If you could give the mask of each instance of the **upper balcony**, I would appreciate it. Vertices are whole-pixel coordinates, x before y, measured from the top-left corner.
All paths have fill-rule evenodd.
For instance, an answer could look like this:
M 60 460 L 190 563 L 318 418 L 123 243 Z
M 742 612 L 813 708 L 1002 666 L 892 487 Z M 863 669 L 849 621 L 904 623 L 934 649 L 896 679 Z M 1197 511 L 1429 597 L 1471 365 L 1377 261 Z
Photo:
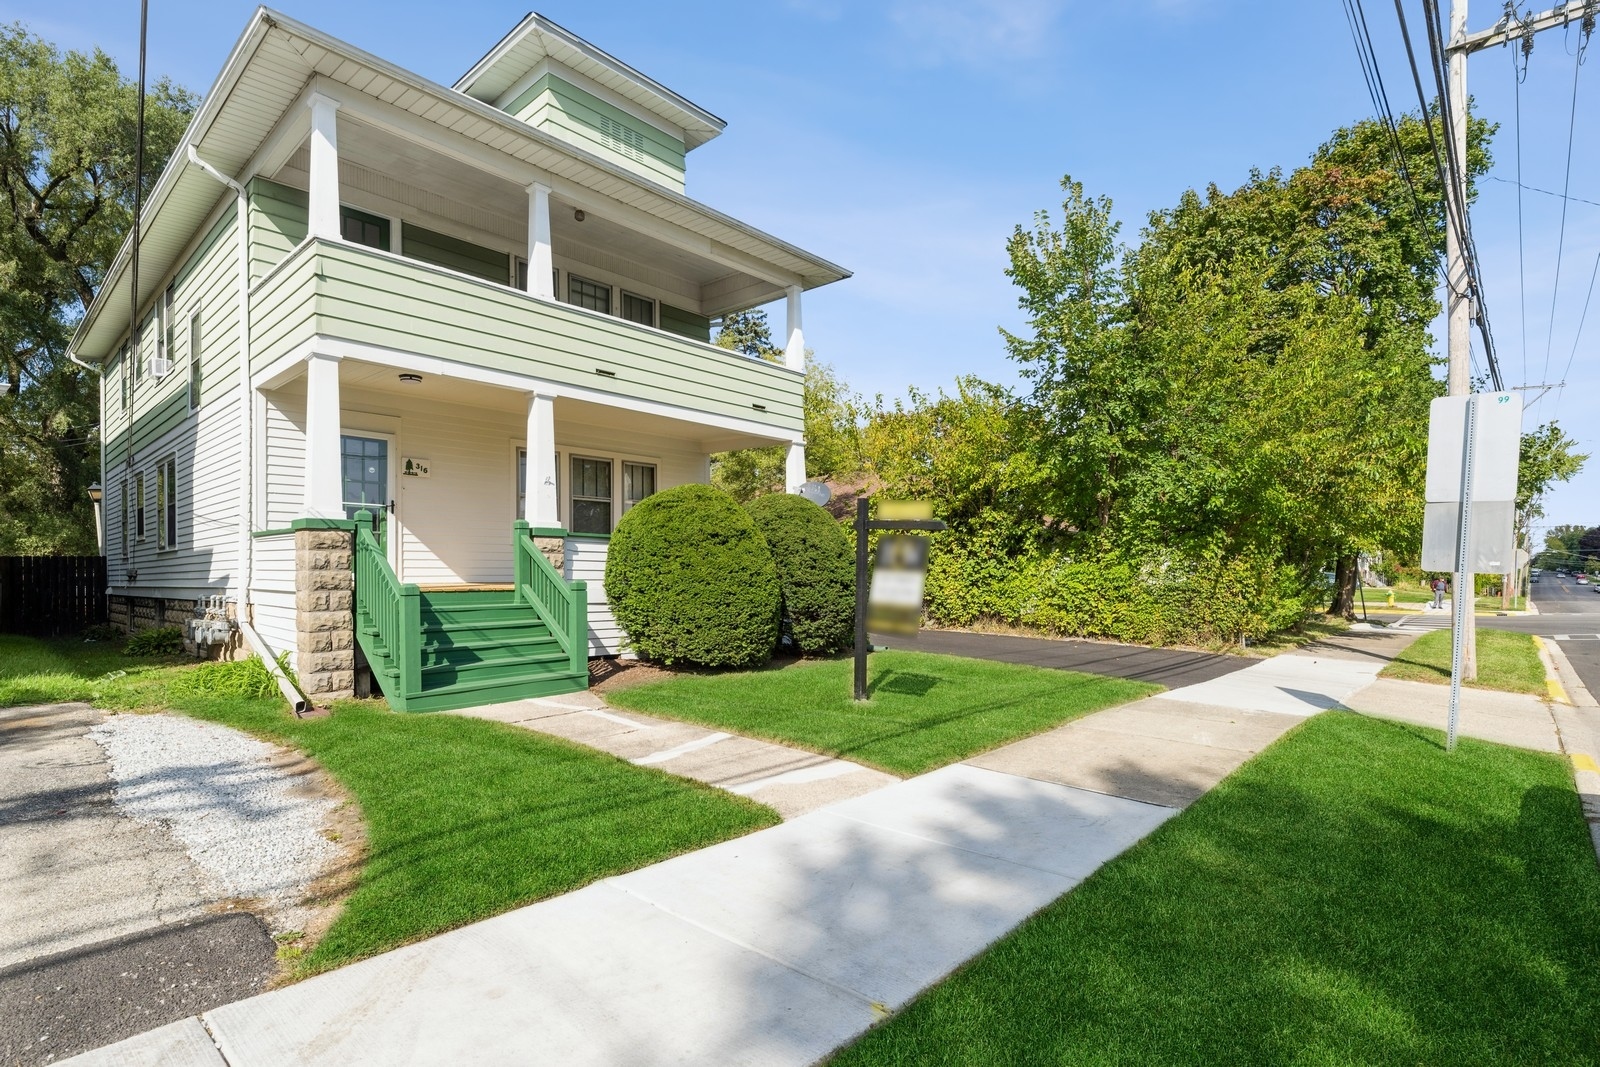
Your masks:
M 467 377 L 478 371 L 555 384 L 568 394 L 604 402 L 606 396 L 625 397 L 690 413 L 714 415 L 772 428 L 772 439 L 794 438 L 803 428 L 803 373 L 649 326 L 531 294 L 452 269 L 344 241 L 307 238 L 263 277 L 252 290 L 252 374 L 257 375 L 316 341 L 338 353 L 383 363 L 386 353 L 403 353 L 439 361 Z

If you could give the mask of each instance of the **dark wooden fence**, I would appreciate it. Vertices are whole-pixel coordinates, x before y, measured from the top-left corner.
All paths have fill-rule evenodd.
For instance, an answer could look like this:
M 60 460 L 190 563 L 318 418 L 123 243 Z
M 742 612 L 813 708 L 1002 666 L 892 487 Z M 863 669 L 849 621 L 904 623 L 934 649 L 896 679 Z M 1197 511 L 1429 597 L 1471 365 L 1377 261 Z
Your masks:
M 104 556 L 61 557 L 22 556 L 0 558 L 0 632 L 38 636 L 56 636 L 74 633 L 88 626 L 107 622 L 106 563 Z

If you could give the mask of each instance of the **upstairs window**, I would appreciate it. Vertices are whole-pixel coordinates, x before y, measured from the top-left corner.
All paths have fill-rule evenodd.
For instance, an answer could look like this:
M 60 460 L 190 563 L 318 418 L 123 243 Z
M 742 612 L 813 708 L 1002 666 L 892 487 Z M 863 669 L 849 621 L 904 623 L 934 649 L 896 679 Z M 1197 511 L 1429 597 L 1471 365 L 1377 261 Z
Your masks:
M 352 208 L 341 206 L 341 234 L 348 242 L 386 251 L 390 251 L 390 221 L 386 218 Z
M 573 305 L 609 315 L 611 311 L 611 290 L 609 286 L 568 273 L 569 291 L 568 302 Z
M 622 317 L 633 322 L 652 327 L 656 325 L 655 316 L 655 301 L 623 290 L 621 304 Z
M 142 542 L 146 537 L 145 485 L 143 471 L 135 474 L 135 523 L 137 539 Z
M 159 366 L 167 368 L 161 374 L 170 371 L 175 351 L 175 341 L 176 327 L 173 308 L 174 287 L 170 285 L 164 290 L 159 306 L 159 328 L 156 358 Z
M 131 554 L 130 539 L 130 486 L 125 478 L 121 487 L 120 499 L 120 551 L 122 560 L 126 563 L 129 559 Z
M 188 334 L 188 352 L 189 368 L 188 399 L 190 411 L 198 410 L 201 404 L 202 392 L 202 376 L 201 353 L 202 344 L 201 313 L 197 311 L 190 316 Z
M 130 353 L 129 346 L 124 345 L 118 353 L 118 374 L 121 397 L 121 409 L 126 413 L 130 404 L 131 378 L 131 370 L 129 358 Z

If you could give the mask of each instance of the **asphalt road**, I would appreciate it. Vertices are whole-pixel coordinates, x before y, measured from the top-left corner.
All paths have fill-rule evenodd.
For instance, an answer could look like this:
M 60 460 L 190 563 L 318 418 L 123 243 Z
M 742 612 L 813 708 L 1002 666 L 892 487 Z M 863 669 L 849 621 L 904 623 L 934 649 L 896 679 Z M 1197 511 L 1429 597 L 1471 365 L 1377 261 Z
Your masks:
M 1585 685 L 1593 695 L 1600 697 L 1600 595 L 1595 584 L 1578 585 L 1573 577 L 1560 578 L 1547 571 L 1533 588 L 1533 601 L 1540 614 L 1513 616 L 1477 616 L 1478 627 L 1534 634 L 1557 641 Z M 1422 616 L 1405 616 L 1405 628 L 1421 631 L 1448 627 L 1451 621 L 1447 613 Z M 1403 616 L 1373 612 L 1373 618 L 1393 622 Z
M 1255 661 L 1246 657 L 1177 650 L 1145 648 L 1114 643 L 924 629 L 914 638 L 873 635 L 874 643 L 891 647 L 1077 671 L 1149 682 L 1172 688 L 1208 681 L 1251 665 Z

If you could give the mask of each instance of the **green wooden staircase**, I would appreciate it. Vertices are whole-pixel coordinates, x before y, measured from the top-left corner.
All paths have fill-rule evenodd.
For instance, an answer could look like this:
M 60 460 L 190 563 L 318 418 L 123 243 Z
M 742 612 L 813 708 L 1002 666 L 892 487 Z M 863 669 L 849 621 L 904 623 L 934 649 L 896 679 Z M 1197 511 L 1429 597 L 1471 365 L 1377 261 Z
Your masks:
M 584 582 L 565 582 L 537 549 L 522 522 L 514 532 L 517 580 L 511 590 L 429 592 L 398 582 L 368 524 L 358 523 L 356 533 L 356 636 L 378 686 L 396 711 L 435 711 L 578 691 L 587 687 L 587 595 Z

